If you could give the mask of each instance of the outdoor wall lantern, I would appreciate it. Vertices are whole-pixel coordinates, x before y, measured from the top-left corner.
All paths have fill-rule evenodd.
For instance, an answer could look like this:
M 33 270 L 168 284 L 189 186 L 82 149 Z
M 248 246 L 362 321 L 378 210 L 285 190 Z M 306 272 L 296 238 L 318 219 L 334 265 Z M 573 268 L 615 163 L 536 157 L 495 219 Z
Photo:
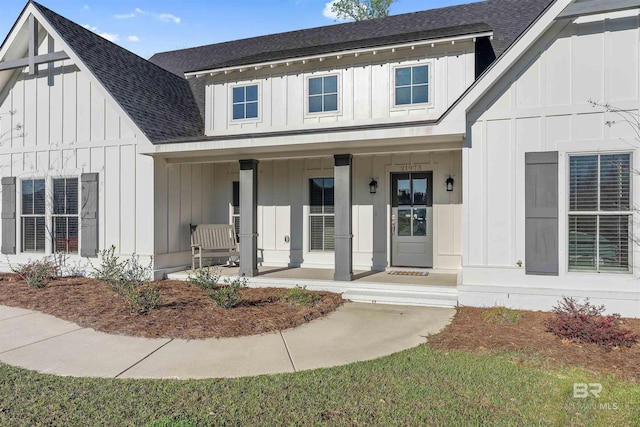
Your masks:
M 369 184 L 369 190 L 370 194 L 375 194 L 377 190 L 378 183 L 373 177 L 371 181 Z
M 453 191 L 454 180 L 450 175 L 446 181 L 446 190 L 449 192 Z

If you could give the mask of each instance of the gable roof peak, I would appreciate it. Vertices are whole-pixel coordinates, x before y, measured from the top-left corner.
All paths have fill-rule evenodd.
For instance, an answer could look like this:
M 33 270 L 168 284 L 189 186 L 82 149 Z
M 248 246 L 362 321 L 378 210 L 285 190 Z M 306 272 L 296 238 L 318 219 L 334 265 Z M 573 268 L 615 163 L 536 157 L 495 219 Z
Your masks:
M 58 14 L 33 0 L 28 3 L 33 5 L 58 35 L 131 119 L 140 130 L 152 142 L 180 137 L 201 136 L 204 132 L 204 123 L 188 82 L 183 78 L 177 76 Z

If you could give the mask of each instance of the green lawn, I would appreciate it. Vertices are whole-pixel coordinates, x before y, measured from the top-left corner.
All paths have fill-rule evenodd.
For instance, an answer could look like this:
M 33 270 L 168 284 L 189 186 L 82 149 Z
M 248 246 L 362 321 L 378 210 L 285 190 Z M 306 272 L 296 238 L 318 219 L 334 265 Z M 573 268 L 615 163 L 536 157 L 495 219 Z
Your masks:
M 167 380 L 118 380 L 66 378 L 34 373 L 0 364 L 0 425 L 137 425 L 167 426 L 224 425 L 440 425 L 444 426 L 491 425 L 551 425 L 628 426 L 640 424 L 640 383 L 623 382 L 611 377 L 594 376 L 581 370 L 549 371 L 517 363 L 523 357 L 517 354 L 475 355 L 451 351 L 435 351 L 424 345 L 381 359 L 335 368 L 252 378 L 187 381 Z M 573 382 L 602 383 L 603 391 L 600 398 L 577 399 L 573 397 Z

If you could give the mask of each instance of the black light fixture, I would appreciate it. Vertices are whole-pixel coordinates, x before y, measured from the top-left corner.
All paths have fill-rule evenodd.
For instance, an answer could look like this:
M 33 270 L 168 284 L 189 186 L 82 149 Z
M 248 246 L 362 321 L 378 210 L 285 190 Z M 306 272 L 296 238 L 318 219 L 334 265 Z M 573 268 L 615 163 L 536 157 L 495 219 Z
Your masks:
M 369 184 L 369 190 L 370 194 L 375 194 L 377 190 L 378 183 L 373 177 L 371 181 Z
M 450 175 L 446 181 L 446 190 L 449 192 L 453 191 L 454 180 Z

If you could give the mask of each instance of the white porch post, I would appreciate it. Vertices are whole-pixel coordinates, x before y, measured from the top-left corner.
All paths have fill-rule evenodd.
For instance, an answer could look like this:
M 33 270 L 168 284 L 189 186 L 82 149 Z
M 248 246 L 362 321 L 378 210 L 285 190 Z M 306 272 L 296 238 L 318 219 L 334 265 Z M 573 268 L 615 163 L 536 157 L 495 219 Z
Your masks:
M 334 280 L 339 281 L 353 281 L 352 253 L 352 154 L 343 154 L 334 156 L 335 165 L 334 170 L 334 200 L 335 242 L 335 265 Z
M 258 275 L 257 260 L 257 211 L 258 161 L 254 159 L 249 159 L 240 161 L 239 185 L 240 189 L 240 228 L 239 232 L 240 248 L 240 264 L 239 275 L 246 277 L 254 277 Z

